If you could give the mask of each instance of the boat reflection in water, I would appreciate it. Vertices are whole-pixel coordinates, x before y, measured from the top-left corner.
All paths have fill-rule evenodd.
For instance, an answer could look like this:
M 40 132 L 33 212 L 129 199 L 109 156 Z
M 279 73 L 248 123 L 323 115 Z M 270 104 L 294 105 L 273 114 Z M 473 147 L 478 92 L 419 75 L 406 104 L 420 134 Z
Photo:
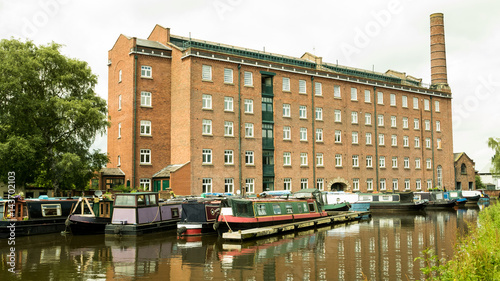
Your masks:
M 16 240 L 16 268 L 19 272 L 18 280 L 40 279 L 40 276 L 50 276 L 55 280 L 110 280 L 114 279 L 131 280 L 288 280 L 424 280 L 420 268 L 425 265 L 419 260 L 415 261 L 425 249 L 431 249 L 441 258 L 451 257 L 458 232 L 465 233 L 468 221 L 473 223 L 481 209 L 471 208 L 454 211 L 438 211 L 397 214 L 393 213 L 373 215 L 372 219 L 291 233 L 243 243 L 229 243 L 215 236 L 192 237 L 177 239 L 175 230 L 148 234 L 140 236 L 107 237 L 100 235 L 80 236 L 53 234 L 30 237 L 21 237 Z M 0 280 L 15 280 L 7 270 L 9 266 L 3 261 L 0 266 Z M 9 253 L 5 240 L 0 240 L 0 258 L 5 262 Z

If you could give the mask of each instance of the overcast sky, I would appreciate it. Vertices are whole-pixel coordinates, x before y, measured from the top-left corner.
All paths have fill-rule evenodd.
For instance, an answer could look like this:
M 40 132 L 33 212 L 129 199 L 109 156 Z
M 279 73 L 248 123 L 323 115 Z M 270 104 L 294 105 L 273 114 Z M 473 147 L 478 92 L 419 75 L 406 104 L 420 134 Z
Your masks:
M 0 38 L 32 39 L 36 44 L 46 44 L 52 41 L 64 45 L 62 51 L 65 55 L 88 62 L 94 73 L 100 77 L 95 91 L 107 100 L 107 54 L 120 34 L 146 39 L 156 24 L 171 28 L 173 34 L 216 42 L 297 57 L 308 51 L 322 57 L 322 61 L 382 72 L 392 69 L 423 79 L 423 83 L 430 83 L 429 15 L 437 12 L 444 13 L 448 74 L 448 81 L 453 93 L 454 151 L 467 153 L 476 163 L 476 170 L 482 170 L 490 161 L 493 151 L 486 146 L 489 137 L 500 137 L 500 1 L 490 0 L 462 1 L 421 0 L 365 1 L 326 1 L 196 0 L 169 1 L 93 0 L 80 1 L 74 0 L 0 0 Z M 95 147 L 106 152 L 106 136 L 96 139 Z

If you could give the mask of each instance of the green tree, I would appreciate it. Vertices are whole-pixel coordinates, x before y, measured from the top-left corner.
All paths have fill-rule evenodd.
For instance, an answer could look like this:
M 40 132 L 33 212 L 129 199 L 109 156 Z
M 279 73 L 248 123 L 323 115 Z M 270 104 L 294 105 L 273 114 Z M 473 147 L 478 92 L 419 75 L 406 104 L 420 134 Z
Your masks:
M 486 187 L 483 183 L 479 175 L 476 175 L 475 177 L 475 181 L 476 189 L 486 189 Z
M 493 149 L 495 153 L 493 157 L 492 158 L 492 172 L 495 173 L 500 173 L 500 138 L 489 138 L 488 142 L 488 146 Z
M 16 173 L 16 186 L 32 184 L 43 187 L 58 189 L 84 188 L 95 171 L 108 162 L 108 156 L 98 151 L 90 151 L 90 147 L 98 133 L 104 133 L 108 123 L 106 115 L 106 101 L 98 96 L 94 90 L 97 79 L 86 62 L 66 57 L 60 53 L 61 45 L 54 43 L 37 46 L 32 41 L 22 42 L 14 39 L 8 40 L 0 40 L 0 180 L 6 181 L 7 173 L 12 171 Z

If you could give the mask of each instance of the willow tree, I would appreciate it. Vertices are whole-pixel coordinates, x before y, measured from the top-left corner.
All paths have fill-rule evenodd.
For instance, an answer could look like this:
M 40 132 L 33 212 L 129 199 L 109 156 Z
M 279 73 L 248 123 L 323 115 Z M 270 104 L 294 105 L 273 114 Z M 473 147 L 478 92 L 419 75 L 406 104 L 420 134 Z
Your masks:
M 492 172 L 500 174 L 500 138 L 489 138 L 488 142 L 488 146 L 493 149 L 495 153 L 492 157 Z
M 38 46 L 30 41 L 22 42 L 14 39 L 0 41 L 0 180 L 6 181 L 8 172 L 14 172 L 16 185 L 21 186 L 31 184 L 41 187 L 60 189 L 84 188 L 92 176 L 93 172 L 103 166 L 108 160 L 107 155 L 97 150 L 89 151 L 97 134 L 104 133 L 108 123 L 106 115 L 106 101 L 98 96 L 94 90 L 97 79 L 86 62 L 66 57 L 60 53 L 61 45 L 54 43 Z

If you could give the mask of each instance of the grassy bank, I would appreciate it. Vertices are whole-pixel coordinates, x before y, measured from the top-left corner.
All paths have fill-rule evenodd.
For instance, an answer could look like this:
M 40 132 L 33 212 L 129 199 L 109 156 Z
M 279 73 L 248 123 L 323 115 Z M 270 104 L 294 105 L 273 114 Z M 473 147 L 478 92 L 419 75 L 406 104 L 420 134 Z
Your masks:
M 456 247 L 453 258 L 439 265 L 438 258 L 428 251 L 423 253 L 428 257 L 425 259 L 428 266 L 421 269 L 427 275 L 429 280 L 500 280 L 500 204 L 496 203 L 491 205 L 480 212 L 478 218 L 478 227 L 474 226 L 468 234 L 460 240 Z

